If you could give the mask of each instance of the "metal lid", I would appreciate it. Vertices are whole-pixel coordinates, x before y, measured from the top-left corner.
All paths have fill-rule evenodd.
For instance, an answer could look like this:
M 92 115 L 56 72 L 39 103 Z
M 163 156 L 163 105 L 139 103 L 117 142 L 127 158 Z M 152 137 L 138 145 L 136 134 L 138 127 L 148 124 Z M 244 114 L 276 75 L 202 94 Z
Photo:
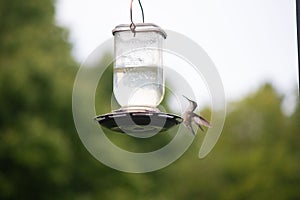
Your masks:
M 165 31 L 158 26 L 152 23 L 137 23 L 133 25 L 137 26 L 135 28 L 135 32 L 156 32 L 160 34 L 166 39 L 167 35 Z M 121 24 L 117 26 L 112 31 L 113 36 L 116 32 L 118 32 L 131 31 L 130 26 L 130 24 Z

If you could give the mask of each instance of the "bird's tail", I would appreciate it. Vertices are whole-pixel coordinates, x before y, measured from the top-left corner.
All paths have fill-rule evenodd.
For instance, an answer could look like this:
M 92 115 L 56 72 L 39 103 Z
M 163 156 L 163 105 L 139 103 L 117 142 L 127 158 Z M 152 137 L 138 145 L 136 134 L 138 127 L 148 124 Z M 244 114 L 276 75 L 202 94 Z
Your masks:
M 192 126 L 190 125 L 187 126 L 187 127 L 194 136 L 196 136 L 196 134 Z

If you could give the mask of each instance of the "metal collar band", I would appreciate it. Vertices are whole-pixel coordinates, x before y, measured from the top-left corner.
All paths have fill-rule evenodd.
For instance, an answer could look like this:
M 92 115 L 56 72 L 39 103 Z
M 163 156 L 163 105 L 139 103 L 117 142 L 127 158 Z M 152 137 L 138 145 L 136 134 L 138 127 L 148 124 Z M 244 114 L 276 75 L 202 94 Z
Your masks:
M 166 39 L 167 35 L 165 31 L 163 29 L 156 25 L 152 23 L 137 23 L 136 22 L 135 27 L 136 25 L 135 30 L 136 33 L 141 32 L 156 32 L 160 34 Z M 112 31 L 112 33 L 113 35 L 118 32 L 123 32 L 128 31 L 132 32 L 132 29 L 130 28 L 130 24 L 121 24 L 117 26 Z

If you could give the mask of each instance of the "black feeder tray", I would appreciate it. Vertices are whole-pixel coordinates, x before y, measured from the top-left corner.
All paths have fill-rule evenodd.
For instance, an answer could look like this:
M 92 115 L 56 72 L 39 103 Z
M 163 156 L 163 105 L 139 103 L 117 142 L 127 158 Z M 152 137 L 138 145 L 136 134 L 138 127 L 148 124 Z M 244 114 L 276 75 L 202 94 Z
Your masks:
M 100 125 L 114 131 L 122 133 L 157 133 L 165 131 L 176 125 L 180 124 L 182 122 L 182 118 L 176 115 L 159 112 L 145 111 L 116 111 L 111 113 L 97 116 L 95 119 Z

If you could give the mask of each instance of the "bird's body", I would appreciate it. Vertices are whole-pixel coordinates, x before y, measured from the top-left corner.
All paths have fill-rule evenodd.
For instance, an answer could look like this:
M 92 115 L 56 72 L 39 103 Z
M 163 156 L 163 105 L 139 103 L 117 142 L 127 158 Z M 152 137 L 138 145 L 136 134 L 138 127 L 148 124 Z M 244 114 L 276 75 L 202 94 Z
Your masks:
M 202 131 L 204 131 L 201 125 L 208 127 L 211 127 L 210 123 L 207 120 L 200 116 L 195 113 L 194 112 L 197 106 L 197 103 L 191 100 L 184 96 L 182 97 L 184 97 L 189 101 L 189 105 L 185 112 L 182 114 L 183 122 L 183 123 L 192 133 L 194 135 L 196 134 L 192 126 L 193 123 L 197 125 Z

